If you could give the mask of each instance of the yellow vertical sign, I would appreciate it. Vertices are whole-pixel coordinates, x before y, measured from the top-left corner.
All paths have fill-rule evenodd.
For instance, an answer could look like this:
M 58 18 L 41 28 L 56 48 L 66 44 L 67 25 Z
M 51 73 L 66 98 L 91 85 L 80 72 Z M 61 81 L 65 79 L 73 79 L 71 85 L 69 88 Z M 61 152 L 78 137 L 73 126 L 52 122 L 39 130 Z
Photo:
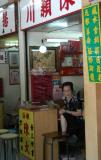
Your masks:
M 30 111 L 24 109 L 20 109 L 19 114 L 19 135 L 20 135 L 19 139 L 20 143 L 19 141 L 20 147 L 20 153 L 25 156 L 29 158 L 30 160 L 34 160 L 35 158 L 35 136 L 34 132 L 35 134 L 34 130 L 35 132 L 34 123 L 34 113 Z

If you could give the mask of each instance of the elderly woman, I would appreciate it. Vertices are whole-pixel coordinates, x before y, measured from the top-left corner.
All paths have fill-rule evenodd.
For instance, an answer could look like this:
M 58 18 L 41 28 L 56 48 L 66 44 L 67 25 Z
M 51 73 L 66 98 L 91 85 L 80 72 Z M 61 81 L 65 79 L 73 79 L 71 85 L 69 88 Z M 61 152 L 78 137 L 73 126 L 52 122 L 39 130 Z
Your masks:
M 60 114 L 61 124 L 62 133 L 66 133 L 66 132 L 70 134 L 77 134 L 77 130 L 81 128 L 82 111 L 82 105 L 79 100 L 75 97 L 73 95 L 73 83 L 71 82 L 65 82 L 62 87 L 63 95 L 64 107 L 60 109 L 59 114 Z

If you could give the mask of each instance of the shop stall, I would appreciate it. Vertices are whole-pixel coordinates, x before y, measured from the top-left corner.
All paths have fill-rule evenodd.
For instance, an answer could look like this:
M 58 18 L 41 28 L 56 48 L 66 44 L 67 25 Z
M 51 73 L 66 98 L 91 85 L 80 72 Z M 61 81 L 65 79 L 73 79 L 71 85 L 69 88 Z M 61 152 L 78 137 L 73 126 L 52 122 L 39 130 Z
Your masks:
M 82 39 L 82 35 L 81 22 L 82 24 L 81 15 L 81 1 L 77 1 L 70 3 L 66 1 L 48 1 L 44 3 L 43 1 L 35 2 L 37 1 L 31 2 L 21 0 L 20 4 L 21 20 L 21 30 L 26 32 L 27 58 L 28 59 L 27 64 L 28 64 L 27 69 L 28 75 L 27 79 L 28 85 L 28 99 L 23 105 L 23 109 L 20 109 L 19 114 L 21 116 L 23 111 L 27 114 L 31 113 L 34 117 L 33 118 L 35 119 L 35 114 L 43 115 L 42 116 L 42 120 L 39 115 L 37 120 L 34 121 L 34 126 L 37 126 L 34 142 L 37 143 L 37 149 L 34 145 L 31 149 L 35 151 L 32 156 L 29 152 L 31 144 L 28 144 L 28 151 L 26 151 L 27 137 L 28 136 L 21 134 L 24 133 L 24 126 L 20 124 L 20 129 L 23 133 L 20 133 L 21 139 L 25 137 L 25 141 L 20 142 L 20 150 L 21 154 L 28 158 L 33 159 L 33 158 L 37 159 L 38 156 L 42 159 L 43 155 L 43 148 L 37 140 L 38 133 L 39 135 L 40 142 L 43 142 L 42 137 L 43 133 L 52 132 L 58 132 L 58 119 L 57 108 L 62 106 L 59 102 L 62 98 L 62 90 L 61 86 L 63 82 L 70 81 L 74 83 L 75 93 L 73 93 L 77 96 L 79 91 L 79 98 L 83 98 L 83 62 Z M 25 124 L 27 122 L 23 119 L 19 121 Z M 55 156 L 58 157 L 58 153 L 59 152 L 55 151 Z M 55 4 L 57 6 L 56 13 L 54 9 Z M 40 154 L 38 155 L 37 151 L 40 147 Z M 46 159 L 50 159 L 50 155 L 49 153 Z M 30 122 L 28 120 L 27 125 L 30 126 Z M 48 116 L 52 116 L 49 121 Z M 42 131 L 39 129 L 43 126 Z M 52 117 L 55 113 L 55 118 Z M 44 115 L 44 114 L 46 114 L 47 119 Z M 41 122 L 43 123 L 41 127 Z M 52 125 L 52 128 L 49 126 Z M 37 132 L 38 128 L 39 132 Z

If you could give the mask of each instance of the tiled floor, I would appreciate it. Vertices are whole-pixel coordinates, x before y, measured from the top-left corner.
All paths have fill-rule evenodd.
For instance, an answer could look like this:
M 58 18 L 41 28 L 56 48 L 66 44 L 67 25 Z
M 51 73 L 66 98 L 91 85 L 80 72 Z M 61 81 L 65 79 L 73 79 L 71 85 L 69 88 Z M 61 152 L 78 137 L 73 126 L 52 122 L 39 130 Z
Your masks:
M 20 157 L 16 155 L 13 159 L 12 158 L 9 153 L 9 157 L 8 160 L 28 160 L 27 158 L 23 157 L 20 156 Z M 80 155 L 76 156 L 76 158 L 71 158 L 68 160 L 85 160 L 85 156 L 83 155 Z M 3 153 L 1 158 L 0 156 L 0 160 L 4 160 Z M 63 160 L 67 160 L 67 158 L 65 157 L 63 158 L 61 159 Z M 15 159 L 15 157 L 16 157 L 16 158 Z
M 79 153 L 76 153 L 76 155 L 68 160 L 86 160 L 84 151 L 83 151 Z M 65 156 L 62 156 L 61 160 L 67 160 L 69 159 Z

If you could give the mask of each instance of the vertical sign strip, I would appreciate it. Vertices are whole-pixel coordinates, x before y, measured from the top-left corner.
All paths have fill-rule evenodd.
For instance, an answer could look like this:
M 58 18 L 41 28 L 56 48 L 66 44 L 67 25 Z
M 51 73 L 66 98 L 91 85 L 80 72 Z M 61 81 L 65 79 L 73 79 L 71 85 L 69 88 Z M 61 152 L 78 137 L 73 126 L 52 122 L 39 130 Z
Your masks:
M 101 45 L 100 41 L 101 43 L 101 39 L 100 32 L 101 32 L 100 27 L 100 3 L 96 3 L 96 4 L 83 8 L 83 22 L 84 34 L 86 49 L 87 58 L 88 64 L 88 68 L 89 78 L 90 82 L 94 82 L 99 83 L 101 82 Z
M 19 114 L 19 135 L 20 135 L 19 139 L 20 143 L 19 141 L 20 145 L 20 153 L 25 156 L 31 160 L 34 160 L 35 158 L 35 134 L 34 119 L 34 113 L 30 111 L 24 109 L 20 109 Z

